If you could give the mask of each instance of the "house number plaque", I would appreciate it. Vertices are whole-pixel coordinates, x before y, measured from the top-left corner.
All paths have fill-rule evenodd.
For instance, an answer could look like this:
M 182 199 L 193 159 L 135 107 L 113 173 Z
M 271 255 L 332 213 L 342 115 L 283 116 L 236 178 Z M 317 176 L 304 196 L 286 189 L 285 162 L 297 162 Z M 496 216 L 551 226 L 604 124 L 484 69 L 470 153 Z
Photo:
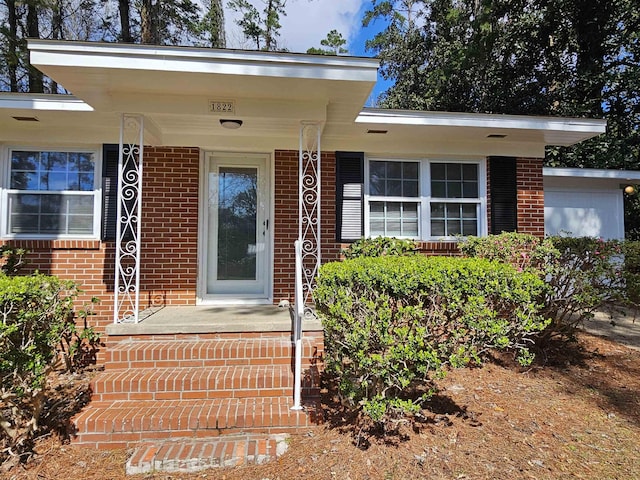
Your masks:
M 216 100 L 209 100 L 209 113 L 218 114 L 235 114 L 235 102 L 227 100 L 226 101 Z

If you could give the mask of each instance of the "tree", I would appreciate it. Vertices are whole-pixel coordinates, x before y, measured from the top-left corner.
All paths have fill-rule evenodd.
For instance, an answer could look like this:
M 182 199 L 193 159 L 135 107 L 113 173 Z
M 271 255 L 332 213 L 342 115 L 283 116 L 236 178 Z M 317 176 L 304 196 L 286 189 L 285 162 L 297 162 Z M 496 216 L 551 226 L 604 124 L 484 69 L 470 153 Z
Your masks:
M 378 19 L 385 20 L 387 27 L 366 45 L 381 57 L 383 77 L 396 82 L 380 99 L 382 106 L 398 108 L 498 113 L 606 117 L 610 126 L 608 134 L 570 149 L 549 150 L 547 163 L 580 166 L 627 168 L 637 166 L 640 92 L 638 77 L 640 73 L 638 50 L 639 14 L 631 0 L 386 0 L 373 2 L 373 7 L 365 17 L 365 25 Z
M 242 15 L 242 18 L 236 22 L 241 28 L 246 39 L 254 42 L 256 50 L 274 51 L 281 50 L 278 45 L 279 32 L 281 28 L 280 17 L 286 15 L 285 7 L 286 5 L 286 0 L 264 0 L 265 7 L 261 15 L 257 8 L 246 0 L 231 0 L 227 6 Z
M 337 30 L 333 29 L 327 35 L 327 37 L 320 42 L 322 46 L 327 47 L 326 49 L 313 47 L 308 49 L 307 52 L 309 54 L 332 55 L 345 54 L 349 51 L 343 47 L 347 42 L 343 37 Z
M 212 48 L 225 48 L 226 44 L 224 21 L 224 12 L 222 4 L 222 0 L 207 0 L 204 2 L 205 14 L 200 21 L 198 27 L 200 34 L 204 37 L 203 39 L 206 45 Z

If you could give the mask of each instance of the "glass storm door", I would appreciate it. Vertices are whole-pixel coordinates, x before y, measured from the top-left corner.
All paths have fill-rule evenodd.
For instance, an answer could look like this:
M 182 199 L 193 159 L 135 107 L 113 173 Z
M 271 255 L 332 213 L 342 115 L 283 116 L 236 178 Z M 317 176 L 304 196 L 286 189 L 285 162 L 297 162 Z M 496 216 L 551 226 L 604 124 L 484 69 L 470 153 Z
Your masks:
M 264 156 L 234 155 L 210 155 L 208 161 L 208 219 L 207 232 L 208 242 L 206 266 L 207 278 L 205 295 L 209 298 L 268 298 L 269 221 L 267 217 L 268 207 L 266 160 Z

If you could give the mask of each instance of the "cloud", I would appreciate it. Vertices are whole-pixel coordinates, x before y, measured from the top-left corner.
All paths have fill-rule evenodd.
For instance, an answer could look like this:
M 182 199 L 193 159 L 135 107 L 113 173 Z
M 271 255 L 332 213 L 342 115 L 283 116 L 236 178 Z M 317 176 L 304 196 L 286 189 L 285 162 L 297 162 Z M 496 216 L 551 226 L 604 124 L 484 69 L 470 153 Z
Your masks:
M 333 29 L 338 30 L 348 42 L 348 46 L 358 35 L 361 29 L 362 9 L 367 0 L 287 0 L 286 15 L 280 19 L 281 27 L 279 41 L 281 46 L 292 52 L 304 52 L 311 47 L 320 47 L 320 41 L 326 37 L 327 33 Z M 239 18 L 238 14 L 225 6 L 225 23 L 228 48 L 256 48 L 252 44 L 244 39 L 240 27 L 234 22 Z M 249 0 L 261 12 L 264 8 L 264 0 Z

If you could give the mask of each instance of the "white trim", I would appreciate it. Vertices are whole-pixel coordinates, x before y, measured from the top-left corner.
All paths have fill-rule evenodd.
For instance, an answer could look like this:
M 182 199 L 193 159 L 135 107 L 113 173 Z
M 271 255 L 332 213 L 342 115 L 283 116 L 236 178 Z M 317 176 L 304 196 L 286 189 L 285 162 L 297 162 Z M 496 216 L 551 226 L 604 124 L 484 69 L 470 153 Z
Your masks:
M 370 211 L 369 204 L 373 201 L 399 201 L 418 204 L 418 237 L 403 236 L 397 238 L 405 238 L 420 241 L 456 241 L 459 237 L 445 236 L 432 236 L 430 222 L 430 207 L 432 202 L 451 203 L 468 203 L 477 205 L 478 236 L 486 236 L 488 231 L 487 192 L 487 169 L 486 158 L 432 157 L 426 158 L 394 157 L 381 157 L 375 156 L 369 157 L 365 155 L 364 176 L 365 189 L 364 194 L 364 238 L 370 238 Z M 419 197 L 399 197 L 371 196 L 369 190 L 369 161 L 386 161 L 419 162 Z M 455 163 L 460 164 L 465 163 L 478 165 L 478 198 L 447 199 L 433 198 L 431 192 L 430 174 L 426 173 L 432 163 Z
M 70 111 L 87 112 L 95 110 L 92 107 L 83 101 L 71 95 L 51 94 L 29 94 L 5 92 L 0 92 L 0 108 L 24 110 Z
M 0 172 L 0 238 L 10 240 L 100 240 L 102 220 L 102 164 L 103 160 L 101 146 L 91 145 L 84 147 L 69 147 L 51 144 L 37 146 L 31 145 L 5 145 L 0 152 L 0 161 L 1 165 Z M 93 196 L 94 200 L 93 211 L 93 234 L 14 234 L 9 232 L 9 195 L 13 193 L 30 193 L 37 194 L 57 194 L 65 196 Z M 11 151 L 27 151 L 40 152 L 49 151 L 71 153 L 90 153 L 94 155 L 94 188 L 90 191 L 34 191 L 14 189 L 10 189 Z
M 624 180 L 640 180 L 640 171 L 601 169 L 577 168 L 567 168 L 545 167 L 543 170 L 543 177 L 566 177 L 589 178 L 605 179 Z
M 90 42 L 65 42 L 49 40 L 33 39 L 28 41 L 31 64 L 35 66 L 51 66 L 107 68 L 126 70 L 150 70 L 201 73 L 208 73 L 333 80 L 376 82 L 379 60 L 359 57 L 319 56 L 314 55 L 233 50 L 220 50 L 205 48 L 139 45 Z
M 599 134 L 606 132 L 606 121 L 597 119 L 572 118 L 560 117 L 542 117 L 518 115 L 488 114 L 481 114 L 446 112 L 412 111 L 364 108 L 355 120 L 356 123 L 368 123 L 375 124 L 462 127 L 501 129 L 513 129 L 573 132 Z

